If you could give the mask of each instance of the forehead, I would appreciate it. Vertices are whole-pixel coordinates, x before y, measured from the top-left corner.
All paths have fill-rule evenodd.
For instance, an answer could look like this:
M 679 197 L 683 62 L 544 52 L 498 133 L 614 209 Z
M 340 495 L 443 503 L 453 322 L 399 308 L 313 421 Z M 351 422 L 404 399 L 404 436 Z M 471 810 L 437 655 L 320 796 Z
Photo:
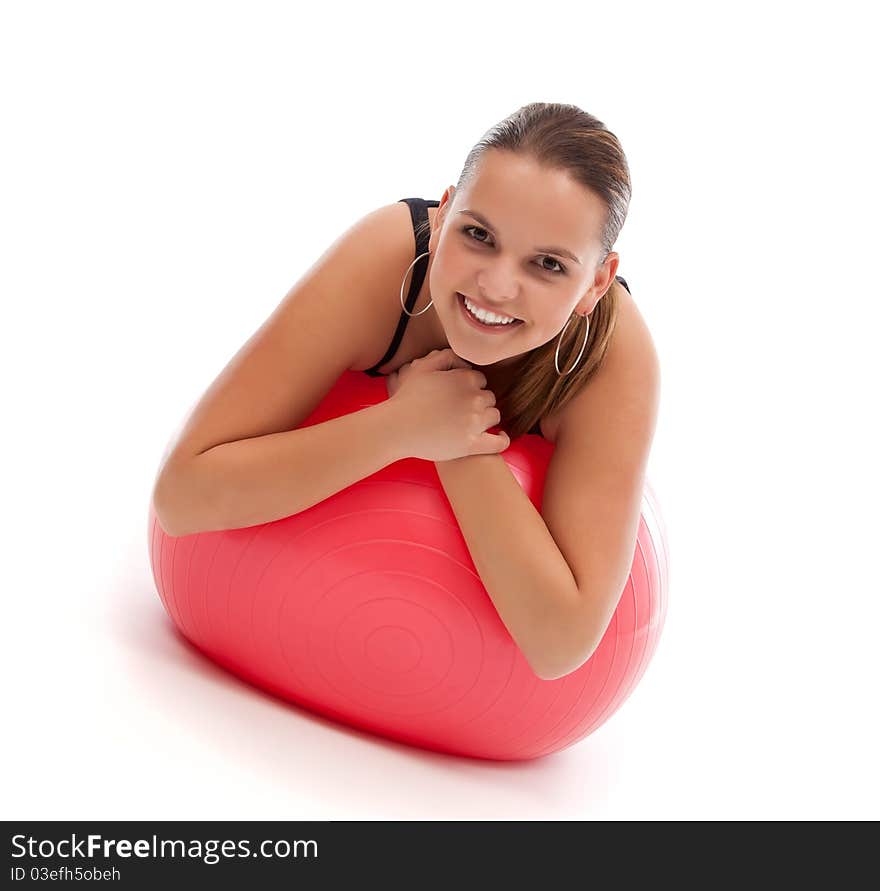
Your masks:
M 485 216 L 497 227 L 499 236 L 528 244 L 557 244 L 571 249 L 581 257 L 598 246 L 606 212 L 605 205 L 597 194 L 574 181 L 566 172 L 543 167 L 532 159 L 491 150 L 485 153 L 472 179 L 455 197 L 455 210 L 471 208 Z

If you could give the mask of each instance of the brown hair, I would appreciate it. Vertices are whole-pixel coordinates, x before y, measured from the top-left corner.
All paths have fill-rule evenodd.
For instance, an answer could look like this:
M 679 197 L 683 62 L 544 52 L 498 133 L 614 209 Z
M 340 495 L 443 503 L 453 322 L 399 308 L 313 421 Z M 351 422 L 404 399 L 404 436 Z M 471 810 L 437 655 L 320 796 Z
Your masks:
M 456 187 L 460 189 L 473 177 L 484 151 L 494 149 L 529 156 L 542 165 L 566 172 L 576 181 L 599 196 L 607 208 L 601 236 L 600 266 L 611 251 L 626 218 L 631 192 L 629 169 L 622 147 L 616 136 L 597 118 L 571 104 L 536 102 L 523 106 L 486 132 L 468 154 Z M 554 359 L 559 336 L 526 353 L 510 364 L 503 391 L 496 392 L 496 405 L 502 415 L 500 424 L 512 439 L 526 432 L 543 416 L 558 410 L 574 397 L 601 365 L 616 325 L 618 310 L 616 289 L 614 282 L 590 313 L 588 341 L 579 362 L 569 374 L 557 375 Z M 572 364 L 582 346 L 586 319 L 574 313 L 559 349 L 559 366 L 564 373 Z

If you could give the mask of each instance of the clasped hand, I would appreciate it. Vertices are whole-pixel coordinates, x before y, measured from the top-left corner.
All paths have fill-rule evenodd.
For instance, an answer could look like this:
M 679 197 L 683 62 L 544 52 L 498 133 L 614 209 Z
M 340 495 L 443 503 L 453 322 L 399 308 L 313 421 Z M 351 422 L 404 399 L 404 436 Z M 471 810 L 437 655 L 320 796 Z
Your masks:
M 436 461 L 451 460 L 469 455 L 499 453 L 508 447 L 509 439 L 505 433 L 493 434 L 486 431 L 501 422 L 501 415 L 496 406 L 496 395 L 488 388 L 486 375 L 448 349 L 435 350 L 404 365 L 386 377 L 386 385 L 390 400 L 397 408 L 410 453 L 415 457 Z

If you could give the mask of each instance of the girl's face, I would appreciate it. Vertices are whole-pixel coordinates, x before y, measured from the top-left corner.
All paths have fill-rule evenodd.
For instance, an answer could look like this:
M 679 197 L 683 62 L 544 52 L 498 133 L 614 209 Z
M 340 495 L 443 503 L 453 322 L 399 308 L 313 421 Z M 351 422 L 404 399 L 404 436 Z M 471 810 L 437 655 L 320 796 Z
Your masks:
M 485 153 L 476 176 L 459 194 L 450 186 L 442 197 L 429 243 L 431 254 L 428 283 L 433 305 L 451 349 L 462 358 L 477 366 L 504 365 L 558 335 L 573 313 L 588 314 L 612 284 L 620 258 L 612 252 L 599 267 L 601 229 L 606 211 L 603 201 L 561 172 L 542 168 L 534 160 L 491 149 Z M 470 317 L 462 296 L 499 316 L 518 319 L 514 323 L 487 325 Z

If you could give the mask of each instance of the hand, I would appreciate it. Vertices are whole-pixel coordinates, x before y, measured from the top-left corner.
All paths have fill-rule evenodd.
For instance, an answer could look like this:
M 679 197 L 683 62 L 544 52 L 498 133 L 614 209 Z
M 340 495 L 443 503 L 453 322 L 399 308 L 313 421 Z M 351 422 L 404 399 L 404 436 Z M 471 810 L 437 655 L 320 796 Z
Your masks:
M 388 374 L 385 379 L 388 398 L 390 398 L 398 391 L 400 384 L 400 372 L 409 367 L 411 363 L 406 363 L 397 370 Z
M 498 424 L 501 419 L 494 393 L 486 387 L 486 376 L 448 349 L 436 350 L 401 367 L 386 378 L 390 401 L 397 409 L 399 435 L 404 438 L 408 455 L 426 460 L 443 461 L 476 454 L 491 454 L 503 451 L 510 444 L 507 434 L 489 434 L 486 429 Z

